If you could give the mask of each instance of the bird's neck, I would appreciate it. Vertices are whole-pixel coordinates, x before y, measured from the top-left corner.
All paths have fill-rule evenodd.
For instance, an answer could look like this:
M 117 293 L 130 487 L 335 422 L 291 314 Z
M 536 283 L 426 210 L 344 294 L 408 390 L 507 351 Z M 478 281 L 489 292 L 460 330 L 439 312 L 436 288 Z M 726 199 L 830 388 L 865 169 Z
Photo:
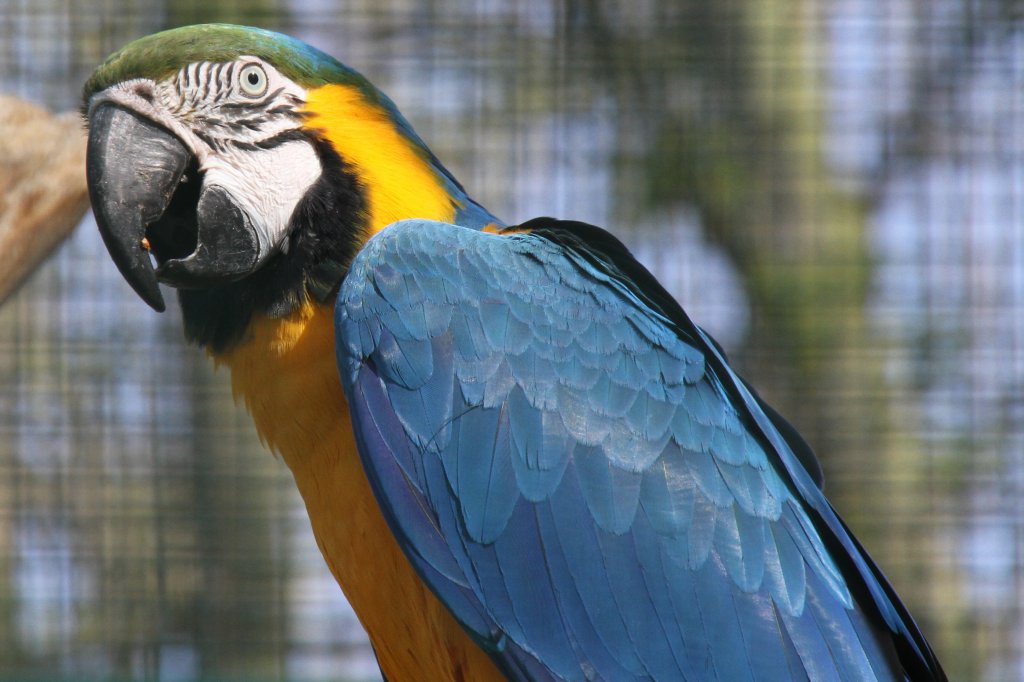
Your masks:
M 340 153 L 346 164 L 361 181 L 366 203 L 366 221 L 368 236 L 399 220 L 410 218 L 432 219 L 477 228 L 498 220 L 467 196 L 462 188 L 418 138 L 409 125 L 386 99 L 371 101 L 363 90 L 351 85 L 331 84 L 309 91 L 306 105 L 306 127 L 314 129 Z

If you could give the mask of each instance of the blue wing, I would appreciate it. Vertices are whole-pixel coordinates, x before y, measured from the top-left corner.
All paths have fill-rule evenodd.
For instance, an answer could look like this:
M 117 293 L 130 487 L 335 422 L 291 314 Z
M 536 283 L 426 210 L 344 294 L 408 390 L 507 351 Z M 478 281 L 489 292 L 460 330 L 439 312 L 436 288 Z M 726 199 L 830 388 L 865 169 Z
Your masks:
M 428 221 L 399 222 L 372 239 L 354 261 L 337 303 L 338 361 L 365 467 L 393 531 L 424 580 L 514 680 L 845 680 L 944 679 L 931 651 L 884 578 L 842 524 L 795 453 L 792 438 L 728 366 L 720 351 L 620 243 L 598 227 L 540 219 L 514 234 L 490 234 Z

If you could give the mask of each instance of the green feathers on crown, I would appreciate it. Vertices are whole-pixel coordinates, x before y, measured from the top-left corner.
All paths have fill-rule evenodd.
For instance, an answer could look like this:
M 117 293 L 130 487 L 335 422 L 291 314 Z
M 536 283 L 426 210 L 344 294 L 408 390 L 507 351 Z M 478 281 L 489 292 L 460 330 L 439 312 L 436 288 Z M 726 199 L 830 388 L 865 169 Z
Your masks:
M 307 89 L 331 83 L 347 83 L 358 87 L 374 100 L 380 99 L 379 91 L 357 72 L 345 66 L 330 56 L 292 37 L 259 28 L 222 24 L 207 24 L 175 28 L 138 39 L 114 53 L 96 69 L 84 86 L 83 99 L 86 105 L 92 94 L 116 83 L 135 78 L 161 79 L 174 73 L 187 64 L 200 61 L 230 61 L 244 55 L 255 56 L 271 64 L 285 76 Z

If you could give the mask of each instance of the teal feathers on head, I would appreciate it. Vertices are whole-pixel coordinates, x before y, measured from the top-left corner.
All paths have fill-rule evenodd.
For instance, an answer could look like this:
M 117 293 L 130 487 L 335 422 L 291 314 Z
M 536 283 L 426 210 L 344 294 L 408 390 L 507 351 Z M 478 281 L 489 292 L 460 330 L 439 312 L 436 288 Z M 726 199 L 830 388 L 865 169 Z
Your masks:
M 271 64 L 287 77 L 303 87 L 311 88 L 330 83 L 351 83 L 370 93 L 377 90 L 357 72 L 345 66 L 332 57 L 290 36 L 259 28 L 224 24 L 204 24 L 172 29 L 141 38 L 118 50 L 96 69 L 84 86 L 83 99 L 86 105 L 91 95 L 111 85 L 133 78 L 147 78 L 158 80 L 193 62 L 204 61 L 216 62 L 233 60 L 244 55 L 258 57 Z

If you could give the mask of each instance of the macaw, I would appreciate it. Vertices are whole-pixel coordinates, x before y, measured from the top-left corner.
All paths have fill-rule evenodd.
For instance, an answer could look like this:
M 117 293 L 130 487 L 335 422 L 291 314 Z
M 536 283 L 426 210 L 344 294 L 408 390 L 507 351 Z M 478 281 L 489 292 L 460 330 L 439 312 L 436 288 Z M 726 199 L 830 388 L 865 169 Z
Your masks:
M 594 225 L 544 218 L 508 226 L 468 196 L 385 95 L 358 73 L 297 39 L 252 27 L 205 25 L 169 30 L 130 43 L 99 66 L 85 85 L 83 110 L 89 125 L 87 173 L 97 223 L 114 262 L 140 297 L 159 312 L 165 305 L 159 283 L 177 288 L 186 337 L 230 370 L 233 390 L 249 409 L 262 440 L 280 455 L 293 474 L 324 557 L 369 635 L 383 674 L 388 680 L 945 680 L 930 646 L 883 575 L 824 497 L 814 455 L 792 427 L 732 370 L 722 350 L 614 236 Z

